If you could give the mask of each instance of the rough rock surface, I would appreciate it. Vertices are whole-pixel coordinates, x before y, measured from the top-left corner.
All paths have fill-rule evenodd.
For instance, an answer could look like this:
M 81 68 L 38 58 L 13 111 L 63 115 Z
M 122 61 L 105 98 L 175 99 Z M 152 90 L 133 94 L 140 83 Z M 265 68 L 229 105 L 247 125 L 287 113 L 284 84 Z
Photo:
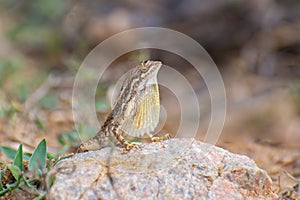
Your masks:
M 271 190 L 272 181 L 264 170 L 259 169 L 251 159 L 245 156 L 233 154 L 223 149 L 191 139 L 176 138 L 158 143 L 147 143 L 126 153 L 122 149 L 114 147 L 78 154 L 72 157 L 61 161 L 56 166 L 50 173 L 55 175 L 55 181 L 49 192 L 48 198 L 51 199 L 229 199 L 273 199 L 277 197 Z

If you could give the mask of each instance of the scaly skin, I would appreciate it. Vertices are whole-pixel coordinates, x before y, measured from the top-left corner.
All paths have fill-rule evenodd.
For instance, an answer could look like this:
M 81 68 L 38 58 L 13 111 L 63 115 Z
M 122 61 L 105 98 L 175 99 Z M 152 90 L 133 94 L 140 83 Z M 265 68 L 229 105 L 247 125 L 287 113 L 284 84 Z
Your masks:
M 111 112 L 102 126 L 99 132 L 92 138 L 87 141 L 82 143 L 79 147 L 78 152 L 101 149 L 110 145 L 110 138 L 113 136 L 117 142 L 118 145 L 124 146 L 127 151 L 131 149 L 136 145 L 131 143 L 124 138 L 125 135 L 136 135 L 133 133 L 129 133 L 124 131 L 126 128 L 124 124 L 133 121 L 138 114 L 138 109 L 141 105 L 142 107 L 140 99 L 149 97 L 154 99 L 153 104 L 153 107 L 159 105 L 159 93 L 157 87 L 157 82 L 156 77 L 159 70 L 162 65 L 160 61 L 146 61 L 141 63 L 137 66 L 128 72 L 123 84 L 119 95 L 115 103 Z M 140 118 L 139 117 L 138 126 L 139 127 L 141 123 L 145 125 L 144 128 L 150 129 L 154 129 L 158 122 L 158 121 L 153 122 L 148 125 L 146 119 Z M 154 113 L 149 113 L 155 115 L 156 119 L 158 119 L 159 113 L 159 106 L 157 111 L 157 108 Z M 139 130 L 133 124 L 131 129 Z M 149 105 L 152 106 L 152 105 L 147 102 Z M 144 109 L 143 112 L 147 112 Z M 144 96 L 148 95 L 147 97 Z

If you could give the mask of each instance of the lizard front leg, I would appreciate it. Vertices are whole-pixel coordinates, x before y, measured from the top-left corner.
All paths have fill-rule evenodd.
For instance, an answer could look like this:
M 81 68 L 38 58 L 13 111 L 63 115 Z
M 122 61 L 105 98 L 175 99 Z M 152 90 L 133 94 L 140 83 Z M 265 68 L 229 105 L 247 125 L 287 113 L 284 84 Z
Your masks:
M 120 144 L 125 146 L 125 150 L 128 151 L 135 147 L 137 145 L 135 144 L 134 144 L 128 141 L 124 138 L 122 133 L 124 132 L 121 132 L 117 125 L 116 125 L 114 126 L 113 127 L 111 131 L 115 137 L 116 139 Z

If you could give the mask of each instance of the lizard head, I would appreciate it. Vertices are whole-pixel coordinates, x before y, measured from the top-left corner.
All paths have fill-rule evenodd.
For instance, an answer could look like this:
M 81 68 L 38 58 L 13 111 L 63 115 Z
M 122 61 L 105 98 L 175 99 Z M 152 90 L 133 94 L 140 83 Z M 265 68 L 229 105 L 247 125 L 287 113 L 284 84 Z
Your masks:
M 138 65 L 127 72 L 124 76 L 123 83 L 120 88 L 118 97 L 114 98 L 116 99 L 114 105 L 118 102 L 119 102 L 118 99 L 126 99 L 130 98 L 130 94 L 140 91 L 146 88 L 149 86 L 157 85 L 157 74 L 162 64 L 160 61 L 151 61 L 147 60 L 149 61 L 144 61 L 142 62 Z M 121 100 L 120 103 L 122 103 Z
M 140 80 L 140 81 L 144 82 L 145 80 L 146 84 L 156 84 L 157 82 L 157 74 L 159 70 L 162 65 L 163 64 L 159 61 L 153 61 L 147 60 L 149 61 L 144 61 L 139 64 L 136 68 L 137 74 L 139 74 Z

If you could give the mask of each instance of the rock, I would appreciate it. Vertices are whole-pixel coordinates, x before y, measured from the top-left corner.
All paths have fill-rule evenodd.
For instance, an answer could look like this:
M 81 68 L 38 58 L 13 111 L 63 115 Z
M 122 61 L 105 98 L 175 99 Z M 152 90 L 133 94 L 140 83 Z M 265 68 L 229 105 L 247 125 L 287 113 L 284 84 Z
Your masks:
M 143 143 L 138 147 L 126 153 L 122 148 L 112 147 L 105 148 L 100 150 L 77 154 L 70 158 L 60 161 L 48 174 L 55 174 L 55 181 L 48 194 L 48 199 L 196 199 L 273 199 L 278 197 L 271 191 L 272 181 L 264 170 L 258 168 L 253 160 L 245 156 L 233 154 L 223 149 L 191 139 L 176 138 L 157 143 Z

